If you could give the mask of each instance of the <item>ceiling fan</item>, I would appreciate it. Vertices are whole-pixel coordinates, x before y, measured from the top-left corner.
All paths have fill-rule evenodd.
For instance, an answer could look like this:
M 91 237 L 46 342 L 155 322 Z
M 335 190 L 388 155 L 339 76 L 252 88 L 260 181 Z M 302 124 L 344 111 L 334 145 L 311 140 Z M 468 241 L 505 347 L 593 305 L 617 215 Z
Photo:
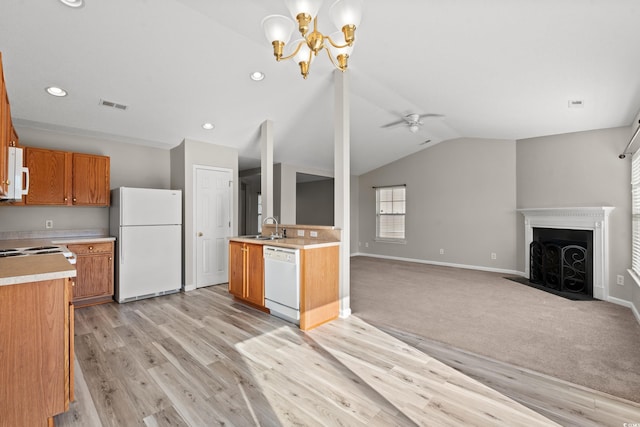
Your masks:
M 439 114 L 423 114 L 411 113 L 403 116 L 401 120 L 389 123 L 380 127 L 385 128 L 395 127 L 401 125 L 406 125 L 412 133 L 416 133 L 423 124 L 422 118 L 439 117 L 443 116 Z

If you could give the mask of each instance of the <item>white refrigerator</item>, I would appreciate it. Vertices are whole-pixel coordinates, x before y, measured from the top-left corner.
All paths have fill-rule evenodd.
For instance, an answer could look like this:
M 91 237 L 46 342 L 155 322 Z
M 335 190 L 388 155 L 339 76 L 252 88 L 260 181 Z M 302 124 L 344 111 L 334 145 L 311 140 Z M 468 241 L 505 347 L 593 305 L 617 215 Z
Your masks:
M 111 190 L 110 223 L 110 232 L 116 239 L 115 286 L 115 299 L 120 303 L 177 292 L 182 288 L 182 190 L 152 189 L 121 187 Z

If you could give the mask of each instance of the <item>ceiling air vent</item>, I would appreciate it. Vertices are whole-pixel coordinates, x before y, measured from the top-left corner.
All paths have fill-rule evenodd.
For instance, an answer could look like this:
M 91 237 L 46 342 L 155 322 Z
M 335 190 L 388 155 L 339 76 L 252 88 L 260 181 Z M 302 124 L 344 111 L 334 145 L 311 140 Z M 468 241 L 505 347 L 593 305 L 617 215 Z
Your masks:
M 107 107 L 109 107 L 125 111 L 128 107 L 126 105 L 113 102 L 101 99 L 99 103 L 101 105 Z
M 583 108 L 584 106 L 584 100 L 569 100 L 568 103 L 568 107 L 571 108 Z

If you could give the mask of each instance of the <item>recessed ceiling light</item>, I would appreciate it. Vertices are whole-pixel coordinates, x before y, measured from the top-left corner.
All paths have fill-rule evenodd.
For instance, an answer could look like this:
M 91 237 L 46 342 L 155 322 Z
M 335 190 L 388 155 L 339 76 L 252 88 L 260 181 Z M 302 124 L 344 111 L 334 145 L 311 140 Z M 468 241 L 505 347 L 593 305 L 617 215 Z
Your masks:
M 68 96 L 67 95 L 67 91 L 59 87 L 51 86 L 45 89 L 47 93 L 48 93 L 53 96 L 60 97 Z
M 84 2 L 84 0 L 60 0 L 64 5 L 75 8 L 83 6 Z
M 257 71 L 254 72 L 250 74 L 250 78 L 255 81 L 260 81 L 264 79 L 265 78 L 265 74 L 261 72 Z
M 204 123 L 202 126 L 202 128 L 206 130 L 211 130 L 215 128 L 214 124 L 210 123 Z

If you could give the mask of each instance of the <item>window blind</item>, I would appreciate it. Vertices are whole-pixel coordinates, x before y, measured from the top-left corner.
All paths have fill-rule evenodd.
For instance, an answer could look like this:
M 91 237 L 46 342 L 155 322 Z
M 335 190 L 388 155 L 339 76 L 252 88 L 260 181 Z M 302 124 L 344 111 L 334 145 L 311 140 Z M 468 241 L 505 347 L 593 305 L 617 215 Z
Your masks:
M 631 181 L 632 199 L 632 269 L 636 274 L 640 276 L 640 152 L 636 152 L 632 158 L 632 177 Z
M 392 187 L 380 187 L 376 188 L 376 202 L 377 230 L 376 237 L 383 239 L 405 239 L 405 233 L 406 195 L 406 186 L 394 186 Z

